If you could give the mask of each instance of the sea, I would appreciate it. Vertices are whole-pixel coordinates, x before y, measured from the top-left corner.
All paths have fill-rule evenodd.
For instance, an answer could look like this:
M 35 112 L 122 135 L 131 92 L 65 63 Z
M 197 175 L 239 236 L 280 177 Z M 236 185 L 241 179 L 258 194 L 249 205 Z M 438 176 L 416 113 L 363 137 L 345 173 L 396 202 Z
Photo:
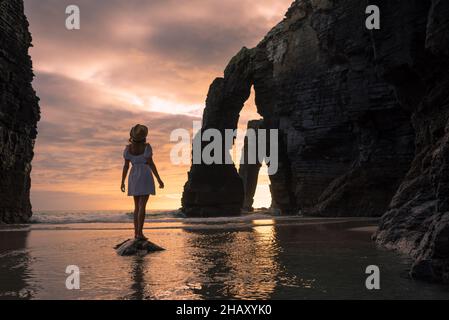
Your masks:
M 281 299 L 293 300 L 338 299 L 449 299 L 449 288 L 409 278 L 410 259 L 406 256 L 378 247 L 371 239 L 378 223 L 377 219 L 359 218 L 314 218 L 299 216 L 279 216 L 264 209 L 237 217 L 209 218 L 187 218 L 178 210 L 168 211 L 151 211 L 146 215 L 145 233 L 148 239 L 167 250 L 143 256 L 121 257 L 115 252 L 114 246 L 133 236 L 133 215 L 126 211 L 75 211 L 35 212 L 29 225 L 0 225 L 0 299 L 125 300 L 138 300 Z

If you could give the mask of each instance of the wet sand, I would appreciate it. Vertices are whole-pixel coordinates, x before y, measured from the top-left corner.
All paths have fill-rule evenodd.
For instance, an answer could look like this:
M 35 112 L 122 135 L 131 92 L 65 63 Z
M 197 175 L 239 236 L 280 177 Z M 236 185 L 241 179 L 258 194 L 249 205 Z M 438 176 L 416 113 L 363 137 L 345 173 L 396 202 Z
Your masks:
M 38 224 L 27 226 L 0 226 L 0 299 L 20 298 L 25 299 L 449 299 L 448 288 L 407 279 L 407 270 L 410 262 L 406 257 L 377 248 L 370 238 L 378 221 L 371 219 L 313 219 L 293 217 L 289 218 L 212 220 L 204 219 L 177 219 L 149 223 L 145 231 L 151 240 L 168 250 L 143 257 L 118 257 L 113 249 L 114 245 L 128 238 L 132 233 L 132 225 L 128 223 L 52 224 Z M 368 291 L 365 286 L 366 275 L 365 270 L 368 265 L 378 265 L 381 271 L 381 291 Z M 81 290 L 68 290 L 65 286 L 67 265 L 77 265 L 81 272 Z

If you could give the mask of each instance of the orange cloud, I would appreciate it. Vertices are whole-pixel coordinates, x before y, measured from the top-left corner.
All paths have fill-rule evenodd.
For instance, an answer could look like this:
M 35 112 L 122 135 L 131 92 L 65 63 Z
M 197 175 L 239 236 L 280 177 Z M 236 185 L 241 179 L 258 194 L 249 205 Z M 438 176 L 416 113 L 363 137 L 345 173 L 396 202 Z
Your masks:
M 268 0 L 264 1 L 244 0 L 193 0 L 187 1 L 151 0 L 78 0 L 77 4 L 81 10 L 81 31 L 69 31 L 65 29 L 65 7 L 73 2 L 66 0 L 24 0 L 35 47 L 31 50 L 36 76 L 34 85 L 41 99 L 42 119 L 40 123 L 32 175 L 32 200 L 35 210 L 50 209 L 128 209 L 132 203 L 119 190 L 123 148 L 127 142 L 130 127 L 138 122 L 150 126 L 150 140 L 155 151 L 155 160 L 166 183 L 167 188 L 152 200 L 150 207 L 154 209 L 177 209 L 180 205 L 180 197 L 188 170 L 187 166 L 173 166 L 169 161 L 169 133 L 176 128 L 191 128 L 193 120 L 201 116 L 208 87 L 214 78 L 221 75 L 228 60 L 243 46 L 254 46 L 275 23 L 281 19 L 292 0 Z M 245 127 L 247 120 L 258 117 L 252 97 L 241 117 L 240 126 Z

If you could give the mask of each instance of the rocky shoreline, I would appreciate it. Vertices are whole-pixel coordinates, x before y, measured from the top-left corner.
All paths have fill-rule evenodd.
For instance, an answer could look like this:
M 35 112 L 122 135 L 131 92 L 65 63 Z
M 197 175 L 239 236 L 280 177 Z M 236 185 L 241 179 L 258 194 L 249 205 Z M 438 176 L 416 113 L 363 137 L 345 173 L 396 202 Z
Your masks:
M 300 211 L 306 215 L 324 217 L 354 216 L 359 217 L 382 217 L 375 239 L 382 246 L 408 254 L 415 259 L 411 274 L 415 277 L 449 284 L 449 2 L 441 0 L 372 0 L 371 4 L 379 6 L 381 13 L 381 30 L 370 31 L 364 27 L 366 3 L 358 1 L 295 0 L 283 20 L 254 48 L 244 48 L 231 59 L 222 77 L 214 80 L 210 87 L 203 118 L 203 129 L 214 128 L 221 130 L 236 129 L 241 110 L 253 86 L 256 93 L 256 104 L 266 129 L 279 129 L 279 170 L 271 178 L 271 190 L 274 208 L 283 214 L 296 214 Z M 28 54 L 31 41 L 22 0 L 0 0 L 0 223 L 25 223 L 31 217 L 30 188 L 30 171 L 39 112 L 38 99 L 31 85 L 33 76 L 31 59 Z M 192 165 L 182 198 L 183 212 L 188 216 L 202 216 L 239 215 L 243 206 L 252 204 L 244 191 L 254 189 L 255 167 L 239 173 L 234 165 Z
M 203 129 L 214 128 L 221 130 L 236 128 L 239 114 L 253 87 L 256 93 L 256 104 L 265 128 L 279 129 L 279 172 L 271 178 L 271 191 L 274 205 L 286 215 L 300 211 L 308 215 L 325 217 L 340 216 L 383 216 L 375 240 L 382 246 L 409 254 L 416 260 L 411 272 L 413 276 L 429 280 L 449 283 L 449 39 L 449 3 L 444 1 L 372 1 L 381 11 L 381 30 L 369 31 L 364 26 L 366 4 L 356 0 L 342 1 L 297 0 L 292 4 L 284 20 L 272 29 L 256 48 L 244 48 L 230 60 L 222 78 L 216 78 L 210 86 L 203 118 Z M 184 189 L 183 210 L 188 215 L 212 216 L 225 210 L 235 212 L 252 200 L 245 198 L 244 190 L 252 190 L 257 174 L 243 172 L 243 185 L 234 166 L 193 165 Z

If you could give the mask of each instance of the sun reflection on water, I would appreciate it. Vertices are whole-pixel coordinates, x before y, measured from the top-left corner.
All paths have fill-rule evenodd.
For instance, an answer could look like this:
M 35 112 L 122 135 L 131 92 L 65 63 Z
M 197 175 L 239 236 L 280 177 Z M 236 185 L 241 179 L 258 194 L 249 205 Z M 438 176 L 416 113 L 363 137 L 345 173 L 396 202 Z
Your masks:
M 256 234 L 261 240 L 262 242 L 269 241 L 274 241 L 275 239 L 275 230 L 274 226 L 275 222 L 274 220 L 267 219 L 265 220 L 253 220 L 253 225 L 254 225 L 253 229 Z

